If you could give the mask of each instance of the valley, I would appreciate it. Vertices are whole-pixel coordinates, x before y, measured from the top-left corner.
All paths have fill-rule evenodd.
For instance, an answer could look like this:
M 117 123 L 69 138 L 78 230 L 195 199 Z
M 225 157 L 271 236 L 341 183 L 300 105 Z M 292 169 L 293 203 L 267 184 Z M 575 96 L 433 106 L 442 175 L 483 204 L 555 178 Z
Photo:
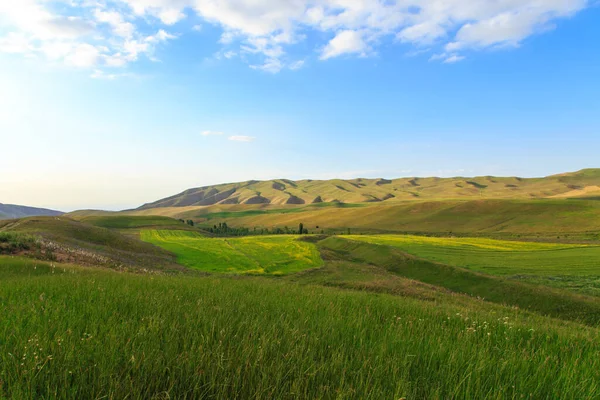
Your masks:
M 276 201 L 259 204 L 231 204 L 225 198 L 218 204 L 188 204 L 192 191 L 182 201 L 173 199 L 135 210 L 112 212 L 85 210 L 59 215 L 0 220 L 0 311 L 5 317 L 0 322 L 0 398 L 107 398 L 171 396 L 197 398 L 555 398 L 566 392 L 579 399 L 600 397 L 598 358 L 600 338 L 600 202 L 582 192 L 547 189 L 545 198 L 479 198 L 364 201 L 352 194 L 344 201 L 286 204 Z M 562 179 L 597 179 L 588 172 L 549 179 L 563 183 Z M 543 183 L 523 181 L 529 191 Z M 355 191 L 371 189 L 367 182 Z

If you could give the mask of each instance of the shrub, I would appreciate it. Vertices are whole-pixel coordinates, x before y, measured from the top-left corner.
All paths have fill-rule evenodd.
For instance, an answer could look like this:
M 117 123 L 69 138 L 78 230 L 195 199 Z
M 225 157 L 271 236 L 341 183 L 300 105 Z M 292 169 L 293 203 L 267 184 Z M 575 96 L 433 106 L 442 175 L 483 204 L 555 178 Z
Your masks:
M 33 249 L 39 247 L 36 238 L 32 236 L 18 233 L 8 232 L 0 232 L 0 254 L 13 254 Z

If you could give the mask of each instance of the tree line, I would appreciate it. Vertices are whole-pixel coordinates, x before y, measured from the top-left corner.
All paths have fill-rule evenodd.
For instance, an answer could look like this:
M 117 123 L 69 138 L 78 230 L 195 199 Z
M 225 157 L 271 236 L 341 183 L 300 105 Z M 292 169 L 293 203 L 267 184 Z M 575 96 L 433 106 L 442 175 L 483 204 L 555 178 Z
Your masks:
M 259 228 L 255 227 L 252 229 L 245 227 L 231 227 L 226 224 L 228 223 L 220 223 L 208 228 L 203 229 L 217 236 L 238 236 L 261 235 L 282 235 L 287 234 L 296 235 L 309 234 L 308 230 L 303 223 L 300 223 L 297 229 L 291 229 L 286 226 L 284 228 L 276 227 L 271 229 L 265 228 Z M 320 233 L 325 233 L 322 229 Z M 318 225 L 315 229 L 319 229 Z

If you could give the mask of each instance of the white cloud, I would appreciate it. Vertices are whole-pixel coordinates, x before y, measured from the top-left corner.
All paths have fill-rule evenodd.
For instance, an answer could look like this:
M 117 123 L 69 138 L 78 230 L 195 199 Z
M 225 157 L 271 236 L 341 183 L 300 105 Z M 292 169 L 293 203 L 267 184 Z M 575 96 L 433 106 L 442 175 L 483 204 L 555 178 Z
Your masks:
M 149 36 L 145 39 L 148 42 L 154 43 L 159 42 L 165 42 L 169 40 L 176 39 L 177 36 L 174 35 L 167 32 L 162 29 L 160 29 L 155 35 Z
M 455 54 L 448 56 L 443 62 L 447 64 L 456 63 L 465 59 L 466 57 Z
M 419 23 L 415 25 L 409 26 L 397 33 L 396 38 L 403 42 L 422 44 L 429 44 L 442 37 L 446 36 L 447 32 L 443 27 L 432 21 L 426 21 L 428 22 Z
M 88 44 L 80 44 L 73 49 L 65 58 L 66 63 L 75 67 L 83 68 L 87 68 L 95 66 L 97 62 L 100 57 L 100 53 L 99 49 L 92 45 Z
M 228 140 L 232 141 L 247 142 L 251 142 L 255 140 L 255 137 L 239 135 L 229 136 Z
M 9 53 L 21 53 L 28 57 L 42 56 L 53 62 L 62 62 L 66 65 L 79 68 L 122 67 L 137 60 L 142 53 L 152 60 L 155 48 L 161 43 L 174 39 L 174 35 L 160 28 L 156 34 L 148 36 L 143 35 L 135 24 L 135 18 L 123 11 L 121 7 L 116 7 L 114 2 L 105 3 L 86 1 L 80 3 L 61 0 L 20 0 L 13 2 L 0 2 L 0 30 L 7 27 L 8 33 L 0 37 L 0 52 Z
M 268 58 L 263 64 L 255 65 L 251 65 L 249 66 L 253 69 L 260 70 L 270 73 L 276 73 L 280 72 L 283 68 L 283 63 L 277 58 Z
M 168 9 L 163 11 L 158 14 L 158 17 L 164 24 L 169 25 L 173 25 L 181 20 L 185 18 L 186 15 L 181 11 L 176 9 Z
M 125 21 L 123 17 L 119 12 L 115 11 L 103 11 L 97 8 L 94 13 L 95 18 L 98 22 L 103 23 L 109 24 L 112 28 L 113 32 L 118 36 L 126 38 L 132 37 L 135 32 L 135 26 L 131 23 Z
M 151 16 L 156 18 L 166 25 L 172 25 L 185 18 L 184 9 L 191 5 L 192 2 L 188 0 L 117 0 L 130 6 L 133 12 L 140 17 Z
M 21 34 L 13 32 L 9 32 L 6 37 L 0 38 L 0 52 L 11 53 L 28 53 L 32 51 L 32 46 L 28 38 Z
M 430 57 L 429 61 L 441 61 L 446 64 L 450 64 L 459 62 L 467 58 L 456 53 L 452 53 L 442 52 L 444 53 L 435 54 Z
M 156 45 L 176 38 L 167 29 L 191 14 L 223 30 L 219 42 L 223 45 L 222 54 L 237 54 L 253 68 L 274 73 L 286 69 L 292 70 L 301 65 L 296 59 L 307 55 L 289 54 L 299 48 L 294 46 L 308 38 L 331 37 L 327 43 L 319 42 L 308 44 L 315 52 L 319 48 L 322 60 L 344 55 L 365 56 L 374 54 L 383 38 L 390 37 L 421 50 L 425 45 L 434 53 L 448 53 L 439 59 L 446 62 L 458 61 L 468 52 L 494 47 L 515 47 L 531 36 L 552 29 L 556 20 L 570 17 L 590 5 L 592 0 L 288 0 L 106 0 L 99 1 L 44 0 L 0 0 L 0 32 L 7 32 L 0 39 L 0 51 L 23 54 L 29 56 L 41 53 L 55 60 L 62 60 L 82 66 L 94 61 L 101 66 L 122 67 L 137 60 L 142 53 L 152 59 Z M 154 25 L 159 33 L 151 36 L 143 31 Z M 91 47 L 79 47 L 86 44 L 97 49 L 100 54 L 93 57 Z M 198 31 L 202 25 L 194 25 L 193 30 Z M 87 49 L 85 57 L 81 49 Z
M 438 54 L 433 54 L 429 59 L 430 62 L 433 61 L 443 60 L 447 58 L 448 56 L 448 54 L 446 53 L 442 53 Z
M 364 40 L 361 33 L 353 30 L 343 30 L 345 31 L 338 32 L 335 37 L 331 39 L 323 51 L 320 58 L 324 60 L 346 54 L 358 53 L 364 56 L 369 47 Z
M 305 60 L 299 60 L 294 62 L 293 62 L 289 65 L 289 69 L 294 71 L 297 70 L 301 69 L 305 64 Z
M 110 80 L 110 81 L 122 78 L 134 78 L 141 79 L 144 77 L 137 74 L 131 73 L 108 73 L 100 69 L 95 69 L 89 76 L 94 79 L 105 80 Z
M 225 133 L 218 131 L 204 130 L 206 131 L 201 132 L 201 135 L 205 136 L 218 135 L 222 135 Z
M 499 13 L 491 15 L 485 18 L 464 24 L 457 32 L 455 40 L 446 45 L 447 51 L 455 51 L 467 48 L 484 48 L 494 46 L 517 46 L 527 37 L 550 28 L 549 22 L 556 18 L 569 16 L 586 6 L 587 0 L 546 0 L 542 1 L 527 1 L 520 7 L 508 8 Z

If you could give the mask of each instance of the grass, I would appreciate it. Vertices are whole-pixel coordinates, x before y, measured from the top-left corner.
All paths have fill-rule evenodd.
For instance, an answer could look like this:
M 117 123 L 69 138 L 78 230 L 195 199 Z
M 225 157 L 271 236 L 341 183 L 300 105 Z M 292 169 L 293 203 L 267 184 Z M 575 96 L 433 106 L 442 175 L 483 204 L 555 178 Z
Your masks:
M 94 265 L 119 269 L 156 270 L 166 270 L 173 271 L 183 269 L 174 263 L 174 255 L 164 250 L 134 238 L 125 236 L 115 230 L 98 227 L 63 217 L 32 217 L 13 221 L 0 221 L 0 234 L 35 238 L 38 247 L 47 252 L 52 253 L 53 257 L 65 262 L 87 265 Z
M 505 241 L 480 238 L 438 238 L 403 235 L 358 235 L 348 237 L 349 239 L 384 245 L 393 246 L 420 258 L 494 275 L 510 277 L 588 293 L 600 295 L 600 246 L 566 244 Z
M 451 298 L 435 303 L 386 295 L 355 292 L 257 278 L 141 276 L 37 264 L 34 274 L 32 261 L 0 257 L 0 377 L 0 398 L 15 399 L 54 398 L 171 398 L 260 399 L 264 398 L 367 399 L 528 398 L 569 398 L 591 399 L 600 397 L 600 337 L 597 329 L 536 316 L 517 310 L 474 301 L 467 307 L 455 304 Z
M 82 218 L 81 221 L 99 227 L 113 229 L 129 229 L 155 227 L 180 226 L 184 224 L 173 218 L 158 216 L 133 216 L 120 215 L 116 216 L 91 216 Z
M 537 286 L 493 276 L 482 274 L 465 269 L 436 263 L 409 255 L 394 247 L 344 239 L 339 237 L 331 237 L 318 243 L 326 259 L 331 260 L 373 265 L 399 276 L 450 290 L 450 291 L 484 299 L 490 302 L 509 305 L 532 311 L 540 314 L 568 320 L 573 320 L 593 326 L 600 326 L 600 301 L 595 297 L 581 295 L 542 286 Z
M 319 267 L 322 263 L 317 250 L 313 244 L 296 240 L 294 236 L 255 236 L 236 238 L 207 238 L 193 232 L 161 230 L 147 230 L 141 232 L 142 240 L 151 243 L 176 254 L 179 263 L 190 268 L 211 272 L 281 275 L 297 272 L 309 268 Z

